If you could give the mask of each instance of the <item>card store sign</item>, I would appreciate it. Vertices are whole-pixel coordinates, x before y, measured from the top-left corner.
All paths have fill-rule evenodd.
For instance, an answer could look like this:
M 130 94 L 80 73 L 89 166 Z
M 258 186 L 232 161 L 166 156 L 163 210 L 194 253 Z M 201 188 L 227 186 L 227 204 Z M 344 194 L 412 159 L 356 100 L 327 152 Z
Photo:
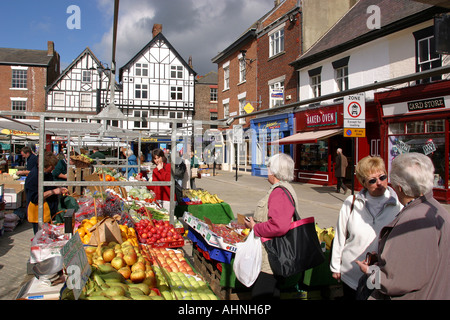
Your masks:
M 407 103 L 408 107 L 408 111 L 412 112 L 415 111 L 422 111 L 431 109 L 444 108 L 445 108 L 445 103 L 444 98 L 433 98 L 435 99 L 431 99 L 416 101 L 409 102 Z

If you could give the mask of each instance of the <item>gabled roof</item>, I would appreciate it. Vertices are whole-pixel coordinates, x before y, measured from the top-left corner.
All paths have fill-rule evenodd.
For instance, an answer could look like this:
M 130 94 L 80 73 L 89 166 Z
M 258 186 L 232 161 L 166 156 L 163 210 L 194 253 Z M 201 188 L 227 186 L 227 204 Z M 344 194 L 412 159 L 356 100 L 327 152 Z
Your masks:
M 307 51 L 296 60 L 290 64 L 297 68 L 302 68 L 309 65 L 360 45 L 417 24 L 430 19 L 437 13 L 446 11 L 445 9 L 434 7 L 430 5 L 408 0 L 359 0 L 356 4 Z M 367 20 L 373 15 L 372 11 L 367 12 L 370 5 L 377 5 L 380 9 L 380 14 L 381 24 L 379 29 L 369 29 L 367 25 Z
M 110 72 L 109 70 L 105 69 L 102 64 L 93 53 L 90 49 L 89 47 L 86 47 L 80 55 L 75 59 L 72 62 L 68 67 L 66 67 L 56 80 L 53 83 L 46 87 L 47 92 L 53 88 L 59 81 L 69 73 L 72 69 L 85 55 L 89 55 L 95 62 L 98 66 L 100 66 L 106 70 L 104 71 L 106 72 Z
M 149 48 L 153 46 L 155 42 L 159 41 L 163 41 L 182 63 L 184 67 L 186 67 L 194 76 L 194 78 L 197 74 L 181 56 L 177 51 L 164 36 L 161 32 L 152 38 L 152 40 L 145 46 L 131 59 L 123 66 L 119 69 L 119 79 L 120 83 L 122 80 L 123 69 L 127 69 L 133 64 L 135 60 L 146 52 Z
M 46 50 L 17 49 L 13 48 L 0 48 L 0 64 L 17 65 L 40 66 L 48 66 L 50 62 L 54 56 L 48 56 L 48 51 Z
M 196 79 L 196 82 L 200 84 L 208 84 L 212 85 L 214 84 L 218 84 L 218 73 L 214 71 L 210 71 L 210 72 L 203 76 L 204 77 L 198 77 L 200 78 Z

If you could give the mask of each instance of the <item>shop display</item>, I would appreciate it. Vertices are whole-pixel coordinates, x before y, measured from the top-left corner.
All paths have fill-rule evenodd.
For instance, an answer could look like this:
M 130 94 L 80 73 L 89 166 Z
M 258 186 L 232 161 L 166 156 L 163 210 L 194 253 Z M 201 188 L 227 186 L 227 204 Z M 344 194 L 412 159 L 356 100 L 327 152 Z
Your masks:
M 172 225 L 169 212 L 165 209 L 160 208 L 154 200 L 154 193 L 145 188 L 131 188 L 125 196 L 111 187 L 93 191 L 86 189 L 82 196 L 77 198 L 78 208 L 74 215 L 74 233 L 80 237 L 91 271 L 79 299 L 86 300 L 217 300 L 218 298 L 203 277 L 195 271 L 180 249 L 186 243 L 182 235 L 186 236 L 184 226 L 176 217 Z M 32 255 L 36 262 L 58 254 L 68 240 L 68 234 L 64 234 L 64 225 L 49 225 L 35 237 Z M 234 222 L 228 225 L 212 224 L 210 231 L 216 238 L 208 237 L 208 241 L 213 242 L 218 238 L 228 242 L 231 255 L 232 245 L 246 238 L 242 226 Z M 222 200 L 206 191 L 195 191 L 197 198 L 206 203 L 220 203 Z M 60 299 L 67 300 L 75 299 L 73 292 L 65 286 L 60 295 Z M 106 225 L 109 220 L 113 227 L 100 227 Z
M 218 194 L 212 194 L 205 190 L 197 189 L 186 189 L 188 190 L 183 190 L 183 201 L 187 204 L 213 204 L 220 203 L 225 202 L 216 195 Z
M 70 158 L 74 163 L 76 168 L 86 168 L 90 166 L 95 161 L 88 156 L 84 154 L 78 154 L 80 155 L 70 156 Z
M 181 235 L 175 230 L 175 226 L 168 221 L 158 220 L 143 219 L 138 222 L 135 225 L 138 236 L 139 242 L 143 244 L 148 244 L 152 246 L 163 247 L 168 247 L 172 248 L 177 247 L 181 247 L 184 245 L 184 241 Z
M 243 226 L 235 223 L 230 223 L 226 225 L 222 224 L 215 224 L 210 221 L 205 221 L 195 217 L 189 213 L 185 211 L 183 219 L 188 225 L 190 227 L 204 239 L 208 245 L 232 252 L 236 252 L 236 243 L 245 241 L 247 232 Z
M 324 249 L 329 250 L 331 250 L 332 242 L 334 238 L 335 234 L 335 229 L 332 227 L 325 228 L 323 229 L 318 226 L 318 224 L 315 225 L 316 232 L 318 236 L 319 242 L 321 243 L 321 247 L 323 248 L 323 251 L 325 251 Z

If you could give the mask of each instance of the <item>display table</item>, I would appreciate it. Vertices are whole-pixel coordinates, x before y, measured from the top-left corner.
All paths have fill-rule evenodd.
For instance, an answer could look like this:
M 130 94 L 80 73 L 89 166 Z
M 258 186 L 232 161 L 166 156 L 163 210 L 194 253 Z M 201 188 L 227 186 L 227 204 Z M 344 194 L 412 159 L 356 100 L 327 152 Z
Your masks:
M 202 220 L 206 217 L 211 220 L 212 223 L 219 224 L 227 224 L 231 221 L 235 219 L 234 215 L 229 204 L 222 202 L 223 203 L 213 204 L 187 205 L 177 205 L 175 208 L 175 217 L 183 217 L 184 212 L 188 212 L 197 218 L 202 219 Z

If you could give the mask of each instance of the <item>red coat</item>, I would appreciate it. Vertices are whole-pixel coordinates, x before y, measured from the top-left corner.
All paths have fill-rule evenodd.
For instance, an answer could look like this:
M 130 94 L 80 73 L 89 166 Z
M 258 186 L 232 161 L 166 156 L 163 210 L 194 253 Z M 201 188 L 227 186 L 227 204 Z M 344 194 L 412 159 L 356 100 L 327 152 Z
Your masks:
M 165 163 L 160 171 L 156 167 L 153 171 L 152 177 L 152 181 L 170 181 L 171 179 L 171 166 L 169 163 Z M 170 187 L 168 186 L 148 186 L 148 190 L 149 189 L 155 192 L 156 198 L 158 200 L 170 201 Z

